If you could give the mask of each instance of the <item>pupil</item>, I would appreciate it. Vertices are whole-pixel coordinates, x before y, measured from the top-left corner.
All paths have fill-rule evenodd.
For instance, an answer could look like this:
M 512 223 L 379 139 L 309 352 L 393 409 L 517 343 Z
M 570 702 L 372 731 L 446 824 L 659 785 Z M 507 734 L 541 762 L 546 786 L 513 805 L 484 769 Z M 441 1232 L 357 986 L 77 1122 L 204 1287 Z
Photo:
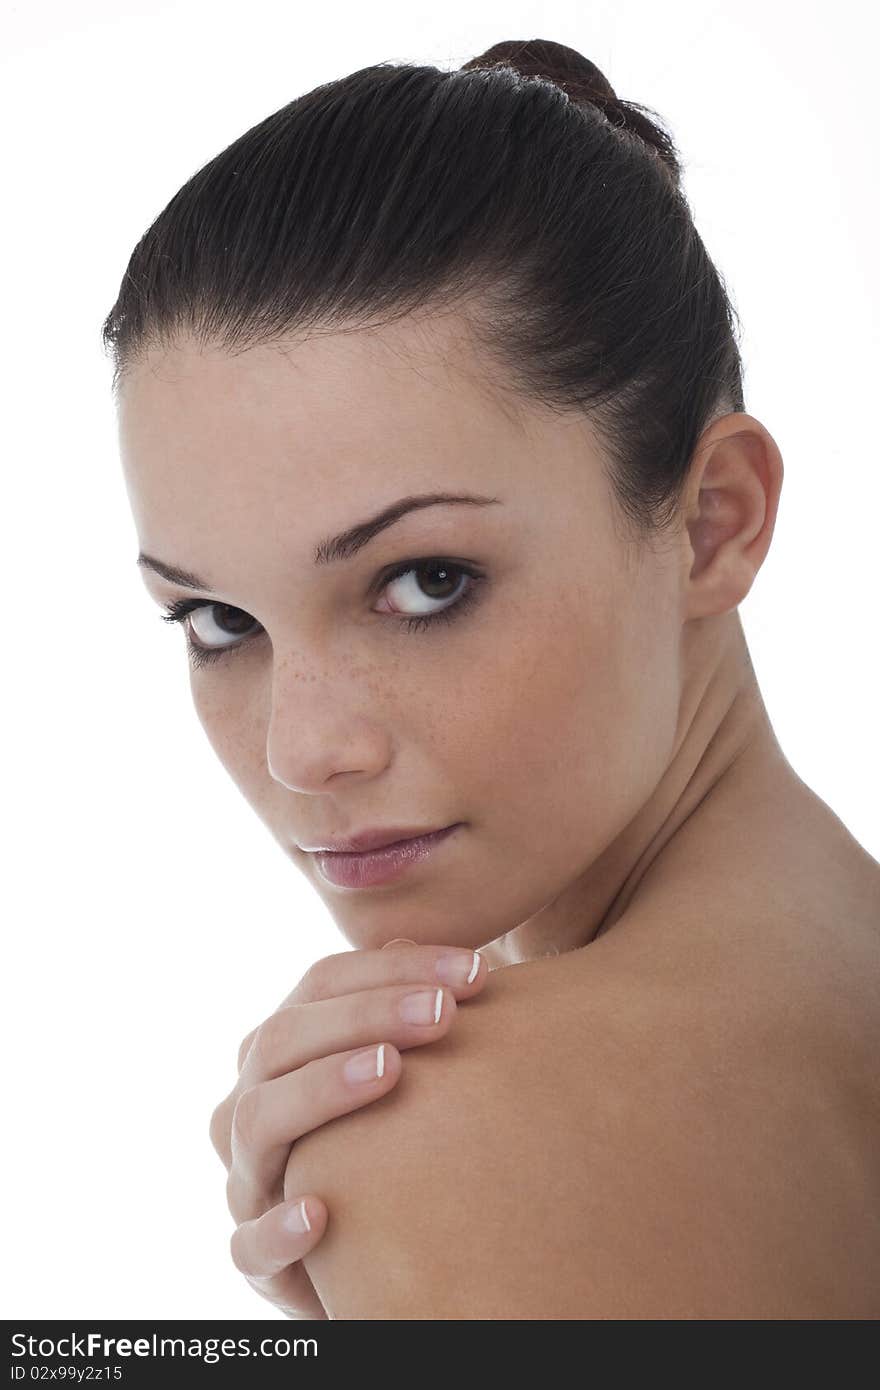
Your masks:
M 451 582 L 450 575 L 450 568 L 444 565 L 434 564 L 434 565 L 423 567 L 422 573 L 430 575 L 438 575 L 442 577 L 436 583 L 430 579 L 426 587 L 430 589 L 437 587 L 449 586 Z M 438 598 L 447 597 L 449 593 L 430 593 L 429 596 Z M 452 588 L 456 587 L 452 582 Z
M 218 621 L 218 626 L 233 633 L 246 631 L 248 626 L 252 620 L 243 611 L 228 605 L 218 605 L 218 609 L 222 617 L 222 621 Z M 230 620 L 229 615 L 233 615 Z

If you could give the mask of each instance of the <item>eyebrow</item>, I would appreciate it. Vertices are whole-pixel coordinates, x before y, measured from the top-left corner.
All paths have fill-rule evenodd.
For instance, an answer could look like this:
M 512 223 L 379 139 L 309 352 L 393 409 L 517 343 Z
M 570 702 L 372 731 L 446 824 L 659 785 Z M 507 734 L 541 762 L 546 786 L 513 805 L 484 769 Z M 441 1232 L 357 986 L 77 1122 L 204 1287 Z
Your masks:
M 323 539 L 315 549 L 313 560 L 316 565 L 335 563 L 350 559 L 380 533 L 413 511 L 436 505 L 468 504 L 482 506 L 502 502 L 500 498 L 469 494 L 430 493 L 401 498 L 371 517 L 334 536 Z M 164 562 L 141 551 L 137 558 L 137 565 L 154 571 L 173 584 L 196 590 L 215 591 L 214 586 L 192 572 Z

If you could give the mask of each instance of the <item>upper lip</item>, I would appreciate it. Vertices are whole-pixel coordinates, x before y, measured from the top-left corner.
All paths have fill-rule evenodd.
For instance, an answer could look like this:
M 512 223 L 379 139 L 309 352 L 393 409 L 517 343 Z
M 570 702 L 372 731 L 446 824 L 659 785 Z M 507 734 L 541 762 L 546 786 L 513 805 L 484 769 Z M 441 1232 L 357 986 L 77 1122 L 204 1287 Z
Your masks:
M 369 829 L 346 838 L 329 837 L 320 845 L 310 845 L 299 844 L 300 849 L 309 852 L 362 853 L 388 846 L 397 842 L 436 833 L 448 826 L 430 828 L 396 827 L 381 829 Z

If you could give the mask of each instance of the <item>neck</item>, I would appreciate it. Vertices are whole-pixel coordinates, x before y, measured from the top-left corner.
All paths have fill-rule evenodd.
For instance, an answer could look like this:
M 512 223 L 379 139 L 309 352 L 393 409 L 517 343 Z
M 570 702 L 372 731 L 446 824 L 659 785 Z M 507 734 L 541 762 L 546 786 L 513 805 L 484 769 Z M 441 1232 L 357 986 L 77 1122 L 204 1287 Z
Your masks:
M 482 948 L 490 969 L 578 949 L 611 930 L 624 928 L 627 912 L 660 882 L 679 882 L 698 867 L 703 872 L 714 856 L 729 857 L 736 844 L 738 809 L 753 798 L 756 783 L 781 790 L 800 782 L 781 751 L 770 724 L 749 657 L 738 614 L 734 611 L 720 622 L 689 635 L 693 649 L 683 654 L 700 672 L 685 682 L 672 757 L 659 783 L 633 820 L 590 867 L 537 914 Z M 719 825 L 728 832 L 719 836 Z

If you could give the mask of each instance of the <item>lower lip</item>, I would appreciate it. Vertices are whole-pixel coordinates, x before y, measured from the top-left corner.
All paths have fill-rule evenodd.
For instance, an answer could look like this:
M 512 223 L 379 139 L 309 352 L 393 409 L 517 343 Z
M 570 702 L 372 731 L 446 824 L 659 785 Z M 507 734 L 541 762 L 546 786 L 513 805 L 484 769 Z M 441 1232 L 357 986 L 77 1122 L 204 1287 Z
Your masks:
M 430 834 L 399 842 L 381 849 L 357 854 L 320 852 L 314 854 L 317 867 L 322 876 L 336 886 L 351 888 L 364 888 L 388 882 L 397 878 L 410 867 L 430 855 L 435 848 L 458 828 L 457 824 Z

